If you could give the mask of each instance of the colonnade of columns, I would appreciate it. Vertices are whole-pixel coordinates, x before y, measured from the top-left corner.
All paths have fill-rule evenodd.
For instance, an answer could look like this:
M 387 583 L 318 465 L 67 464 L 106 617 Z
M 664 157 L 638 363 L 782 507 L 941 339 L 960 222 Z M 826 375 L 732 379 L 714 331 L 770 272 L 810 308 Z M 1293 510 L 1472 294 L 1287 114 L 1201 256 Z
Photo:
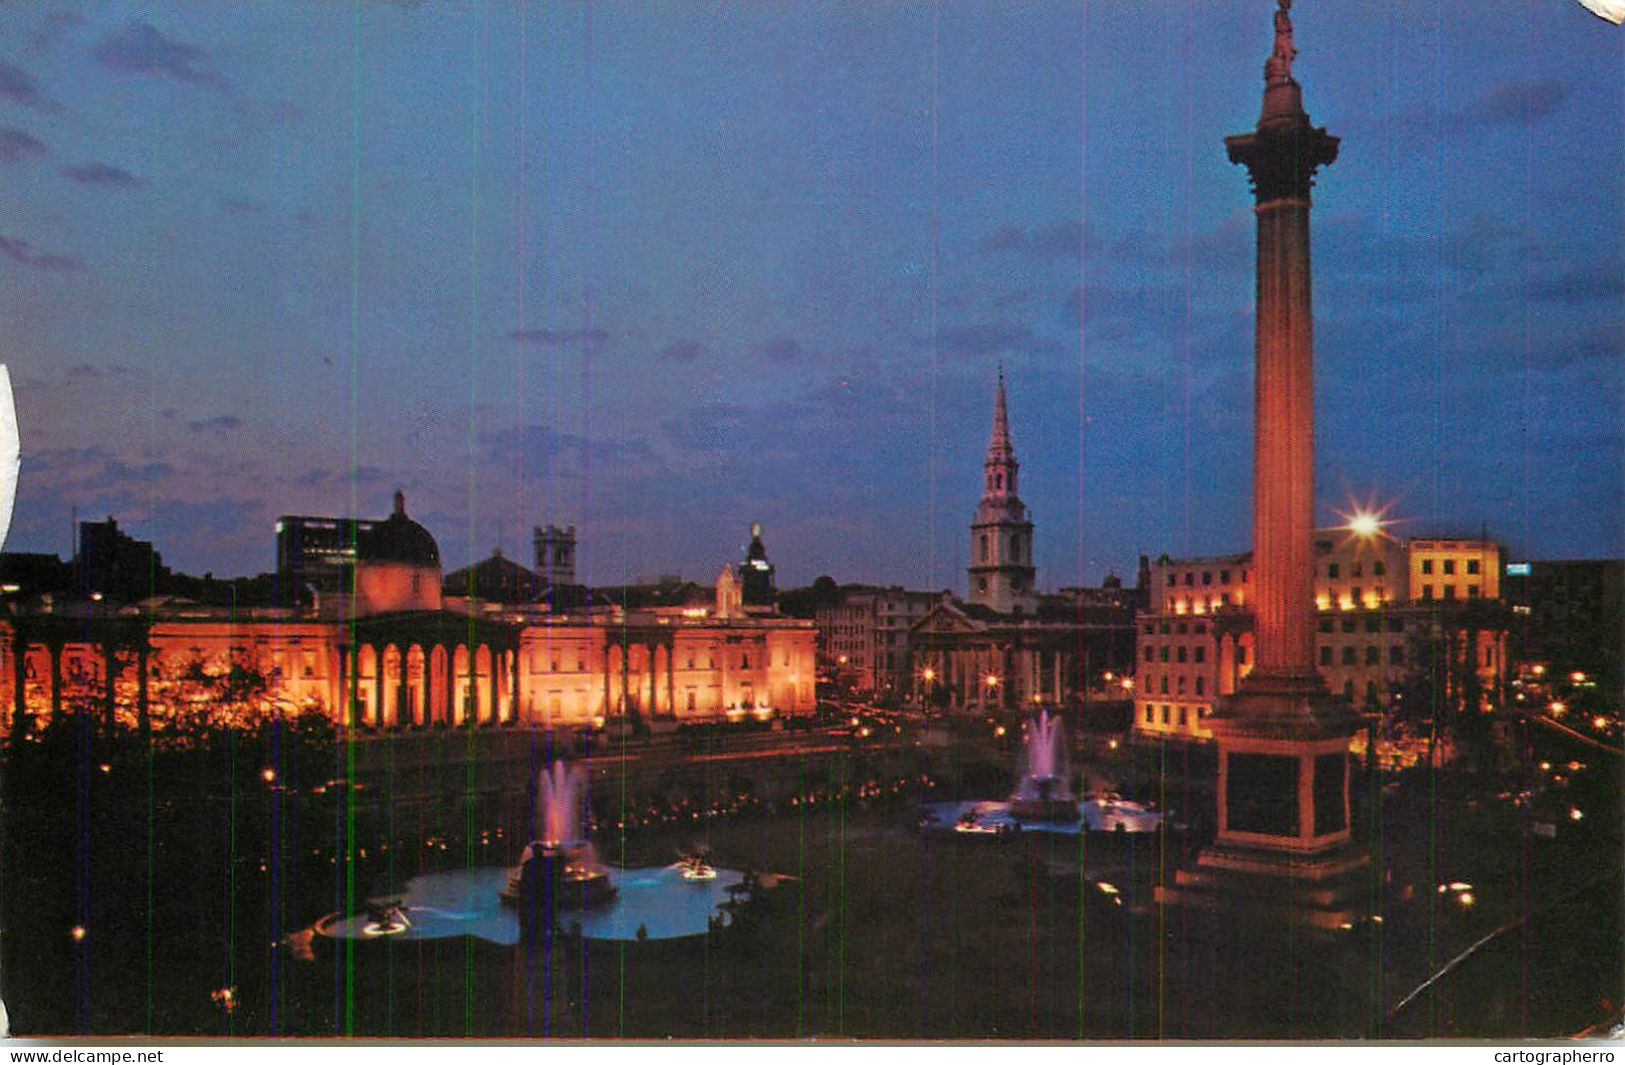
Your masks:
M 518 721 L 519 651 L 517 646 L 495 648 L 489 643 L 411 641 L 403 643 L 381 640 L 340 646 L 336 653 L 336 704 L 349 707 L 347 723 L 353 727 L 391 728 L 473 724 L 511 724 Z
M 613 639 L 605 643 L 603 650 L 603 704 L 606 713 L 623 714 L 639 710 L 654 715 L 672 716 L 677 712 L 673 640 L 667 639 Z M 632 653 L 633 648 L 642 648 L 644 669 L 637 685 L 632 684 Z M 723 686 L 726 690 L 727 662 L 725 653 L 722 657 Z
M 1075 655 L 1061 649 L 999 645 L 990 643 L 959 648 L 933 648 L 916 654 L 913 671 L 915 688 L 923 697 L 939 684 L 950 692 L 952 707 L 987 712 L 1041 703 L 1059 704 L 1071 693 L 1069 680 L 1074 674 Z
M 28 675 L 28 657 L 31 651 L 43 649 L 48 663 L 48 692 L 51 716 L 62 713 L 64 696 L 63 664 L 69 645 L 87 645 L 87 641 L 58 635 L 31 637 L 21 632 L 14 632 L 10 647 L 13 695 L 8 734 L 25 734 L 31 727 L 31 715 L 27 697 Z M 149 646 L 144 638 L 126 635 L 89 642 L 88 646 L 102 660 L 102 690 L 99 694 L 100 708 L 108 725 L 113 722 L 116 703 L 116 683 L 124 667 L 119 656 L 121 651 L 133 651 L 138 679 L 137 702 L 138 720 L 143 731 L 150 727 L 150 711 L 148 695 L 148 674 Z

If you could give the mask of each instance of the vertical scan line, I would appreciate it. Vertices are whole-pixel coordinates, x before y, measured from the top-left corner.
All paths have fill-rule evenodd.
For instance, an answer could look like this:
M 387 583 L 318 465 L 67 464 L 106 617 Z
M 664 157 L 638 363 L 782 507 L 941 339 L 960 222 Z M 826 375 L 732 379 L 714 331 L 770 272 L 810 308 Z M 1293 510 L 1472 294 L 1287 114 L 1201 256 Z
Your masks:
M 355 0 L 352 6 L 351 137 L 351 195 L 348 424 L 349 432 L 349 514 L 357 514 L 357 495 L 360 332 L 359 318 L 360 288 L 361 135 L 362 77 L 361 56 L 362 0 Z M 342 1034 L 355 1034 L 355 940 L 346 937 L 343 951 Z M 349 785 L 344 789 L 343 830 L 335 840 L 334 855 L 348 857 L 353 849 L 355 826 L 355 788 Z M 342 779 L 353 786 L 356 760 L 355 736 L 351 727 L 356 703 L 350 698 L 344 708 L 343 748 L 344 768 Z M 341 877 L 344 914 L 354 913 L 355 887 L 353 862 L 345 861 Z M 355 595 L 352 583 L 349 610 L 349 643 L 353 649 L 356 637 Z M 354 666 L 359 666 L 359 654 L 352 668 L 351 690 L 358 693 L 358 680 L 354 676 Z M 347 524 L 353 550 L 355 546 L 356 528 L 353 520 Z

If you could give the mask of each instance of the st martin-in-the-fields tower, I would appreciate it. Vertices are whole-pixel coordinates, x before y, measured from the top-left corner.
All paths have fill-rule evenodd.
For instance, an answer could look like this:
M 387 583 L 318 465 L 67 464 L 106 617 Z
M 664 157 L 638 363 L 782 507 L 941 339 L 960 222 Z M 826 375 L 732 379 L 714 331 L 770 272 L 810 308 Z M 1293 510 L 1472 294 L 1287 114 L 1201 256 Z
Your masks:
M 1033 524 L 1018 494 L 1018 466 L 1010 436 L 1003 370 L 999 373 L 994 410 L 992 434 L 984 462 L 984 492 L 972 522 L 968 601 L 1003 614 L 1031 612 L 1037 603 L 1033 557 Z

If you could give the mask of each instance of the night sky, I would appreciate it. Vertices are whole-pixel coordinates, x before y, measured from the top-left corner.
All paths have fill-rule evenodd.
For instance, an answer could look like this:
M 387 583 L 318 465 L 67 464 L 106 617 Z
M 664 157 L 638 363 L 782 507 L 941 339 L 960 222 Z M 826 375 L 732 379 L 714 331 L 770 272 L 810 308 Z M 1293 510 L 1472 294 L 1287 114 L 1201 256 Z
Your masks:
M 664 572 L 709 581 L 761 520 L 784 587 L 818 575 L 959 590 L 1001 358 L 1044 588 L 1133 573 L 1136 556 L 1245 550 L 1250 536 L 1253 222 L 1245 172 L 1227 162 L 1221 139 L 1257 122 L 1272 2 L 945 2 L 277 3 L 0 5 L 0 355 L 13 374 L 25 457 L 9 549 L 71 553 L 70 520 L 114 516 L 187 572 L 252 573 L 272 568 L 279 513 L 385 515 L 395 487 L 440 541 L 448 570 L 500 546 L 527 562 L 532 524 L 577 524 L 586 579 L 601 583 Z M 1343 142 L 1340 160 L 1319 177 L 1314 210 L 1319 514 L 1330 525 L 1355 502 L 1387 504 L 1399 535 L 1491 532 L 1521 558 L 1624 554 L 1625 34 L 1568 0 L 1303 0 L 1293 8 L 1306 109 Z

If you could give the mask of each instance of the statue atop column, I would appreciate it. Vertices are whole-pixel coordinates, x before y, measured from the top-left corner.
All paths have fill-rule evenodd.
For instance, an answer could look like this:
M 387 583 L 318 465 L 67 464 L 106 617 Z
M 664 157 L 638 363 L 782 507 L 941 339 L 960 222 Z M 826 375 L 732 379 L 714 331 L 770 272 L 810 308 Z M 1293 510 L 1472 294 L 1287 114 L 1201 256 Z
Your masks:
M 1291 74 L 1291 66 L 1296 53 L 1292 37 L 1292 25 L 1289 13 L 1292 0 L 1278 0 L 1278 8 L 1274 15 L 1275 41 L 1272 53 L 1266 62 L 1264 73 L 1267 85 L 1291 84 L 1293 80 Z

